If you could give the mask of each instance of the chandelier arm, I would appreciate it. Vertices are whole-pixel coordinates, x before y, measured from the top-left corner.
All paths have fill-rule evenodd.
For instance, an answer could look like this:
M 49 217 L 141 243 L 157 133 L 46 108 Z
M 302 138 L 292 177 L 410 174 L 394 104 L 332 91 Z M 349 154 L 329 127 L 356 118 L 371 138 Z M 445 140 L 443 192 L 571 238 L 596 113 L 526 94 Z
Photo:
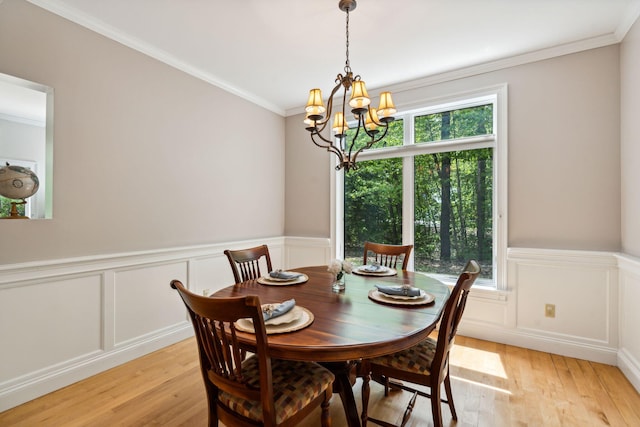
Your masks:
M 330 122 L 333 111 L 333 100 L 335 93 L 339 90 L 342 85 L 342 75 L 338 74 L 336 81 L 338 82 L 332 90 L 330 95 L 328 98 L 327 102 L 326 117 L 320 123 L 321 127 L 316 131 L 321 132 L 325 129 L 326 125 Z M 333 143 L 321 136 L 323 140 L 333 145 Z
M 334 154 L 338 157 L 339 164 L 336 168 L 337 171 L 344 166 L 345 162 L 345 154 L 330 141 L 329 141 L 321 135 L 314 131 L 311 135 L 312 142 L 317 146 L 321 148 L 325 148 L 328 151 Z M 313 135 L 320 137 L 323 142 L 324 140 L 327 144 L 326 145 L 318 143 L 315 139 Z
M 382 126 L 384 127 L 384 131 L 382 133 L 379 137 L 373 137 L 372 135 L 372 139 L 369 146 L 366 148 L 370 148 L 370 146 L 379 142 L 383 139 L 384 139 L 388 132 L 388 126 Z
M 317 146 L 321 148 L 326 148 L 333 147 L 334 145 L 333 141 L 330 140 L 326 138 L 321 134 L 320 134 L 318 130 L 315 130 L 311 132 L 311 138 L 313 143 Z M 315 136 L 319 137 L 322 141 L 326 143 L 326 145 L 318 142 L 314 137 Z
M 354 165 L 354 169 L 357 169 L 356 162 L 358 156 L 363 150 L 368 149 L 374 144 L 378 142 L 383 139 L 386 135 L 387 133 L 387 128 L 383 133 L 380 137 L 380 138 L 374 140 L 373 137 L 369 144 L 366 145 L 357 150 L 353 155 L 353 158 L 350 153 L 350 157 Z

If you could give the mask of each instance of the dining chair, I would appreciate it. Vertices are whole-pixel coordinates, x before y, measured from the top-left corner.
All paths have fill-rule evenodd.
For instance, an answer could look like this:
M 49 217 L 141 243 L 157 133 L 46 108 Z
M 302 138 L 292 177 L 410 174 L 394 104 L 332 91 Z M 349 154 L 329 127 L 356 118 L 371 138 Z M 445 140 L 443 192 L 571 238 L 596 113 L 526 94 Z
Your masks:
M 474 260 L 469 260 L 460 274 L 447 302 L 440 322 L 437 339 L 428 338 L 420 343 L 406 350 L 384 356 L 363 360 L 362 365 L 363 378 L 362 393 L 363 410 L 361 416 L 363 427 L 369 421 L 382 426 L 394 426 L 388 422 L 368 417 L 368 404 L 370 393 L 370 382 L 372 378 L 385 386 L 385 396 L 387 396 L 391 386 L 412 392 L 413 394 L 404 413 L 400 426 L 405 426 L 414 407 L 417 395 L 430 398 L 434 427 L 442 427 L 442 413 L 440 403 L 448 403 L 453 419 L 457 420 L 451 388 L 449 370 L 449 355 L 466 303 L 469 290 L 480 273 L 480 265 Z M 406 382 L 429 387 L 430 394 L 407 385 Z M 443 382 L 447 399 L 441 399 L 441 386 Z
M 189 292 L 179 280 L 172 280 L 170 286 L 177 290 L 189 313 L 195 332 L 198 347 L 201 371 L 205 385 L 208 403 L 208 426 L 218 426 L 219 420 L 227 426 L 295 426 L 319 406 L 322 427 L 331 427 L 329 404 L 332 394 L 334 375 L 317 363 L 272 359 L 269 355 L 267 334 L 259 298 L 255 295 L 241 297 L 219 298 L 205 297 Z M 245 359 L 241 354 L 241 345 L 235 325 L 236 320 L 250 318 L 255 330 L 256 346 L 253 355 Z
M 267 273 L 272 272 L 272 266 L 269 251 L 267 245 L 262 245 L 256 247 L 238 250 L 225 250 L 224 253 L 227 257 L 231 266 L 236 284 L 244 281 L 261 277 L 260 264 L 260 260 L 264 257 L 267 268 Z
M 364 247 L 363 265 L 367 265 L 368 258 L 372 258 L 376 262 L 381 265 L 391 268 L 397 268 L 398 263 L 402 258 L 402 270 L 406 270 L 408 265 L 410 255 L 414 245 L 393 245 L 369 242 L 365 240 Z

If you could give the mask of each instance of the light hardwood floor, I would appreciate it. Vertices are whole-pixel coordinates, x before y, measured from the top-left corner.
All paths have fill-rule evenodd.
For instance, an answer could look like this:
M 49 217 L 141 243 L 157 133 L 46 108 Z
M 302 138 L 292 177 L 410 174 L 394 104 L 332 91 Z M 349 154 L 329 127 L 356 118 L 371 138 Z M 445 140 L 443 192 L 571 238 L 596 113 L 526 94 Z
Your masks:
M 458 336 L 451 357 L 452 388 L 459 419 L 457 423 L 452 421 L 448 408 L 443 407 L 445 426 L 481 426 L 496 427 L 527 426 L 640 426 L 640 396 L 616 367 Z M 205 394 L 199 370 L 195 340 L 189 339 L 29 402 L 0 414 L 0 426 L 147 426 L 151 425 L 174 426 L 207 426 Z M 382 387 L 372 382 L 370 410 L 372 416 L 398 423 L 410 395 L 406 392 L 396 391 L 384 399 Z M 432 426 L 429 401 L 419 398 L 408 426 Z M 346 426 L 340 399 L 335 394 L 330 404 L 334 427 Z M 300 427 L 319 426 L 319 417 L 313 414 Z M 358 404 L 360 400 L 360 380 L 354 387 Z

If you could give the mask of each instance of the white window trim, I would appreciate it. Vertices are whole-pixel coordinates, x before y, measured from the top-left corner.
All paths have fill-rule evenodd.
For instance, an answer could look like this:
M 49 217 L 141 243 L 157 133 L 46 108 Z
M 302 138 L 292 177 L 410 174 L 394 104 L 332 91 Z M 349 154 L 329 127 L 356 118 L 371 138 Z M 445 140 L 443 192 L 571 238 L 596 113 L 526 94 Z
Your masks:
M 508 207 L 508 187 L 507 183 L 508 169 L 508 151 L 507 134 L 508 120 L 507 111 L 508 90 L 507 83 L 471 91 L 458 93 L 449 97 L 433 99 L 398 105 L 399 111 L 405 110 L 398 118 L 418 112 L 425 114 L 485 104 L 489 102 L 494 102 L 494 135 L 457 139 L 444 142 L 419 144 L 413 144 L 413 120 L 405 120 L 405 145 L 398 147 L 390 147 L 363 151 L 359 156 L 359 161 L 372 160 L 390 157 L 404 157 L 403 166 L 407 172 L 413 173 L 413 163 L 411 159 L 413 155 L 450 151 L 453 147 L 457 149 L 494 147 L 493 190 L 493 253 L 494 286 L 477 283 L 478 287 L 488 290 L 506 291 L 507 265 L 508 223 L 507 219 Z M 343 238 L 344 222 L 344 172 L 340 171 L 330 175 L 331 185 L 331 222 L 332 257 L 341 259 L 344 255 Z M 411 175 L 405 172 L 403 184 L 403 204 L 408 212 L 403 218 L 403 242 L 411 242 L 413 234 L 413 196 L 414 188 L 406 177 Z M 413 270 L 413 255 L 408 268 Z M 331 167 L 335 167 L 335 160 L 331 158 Z

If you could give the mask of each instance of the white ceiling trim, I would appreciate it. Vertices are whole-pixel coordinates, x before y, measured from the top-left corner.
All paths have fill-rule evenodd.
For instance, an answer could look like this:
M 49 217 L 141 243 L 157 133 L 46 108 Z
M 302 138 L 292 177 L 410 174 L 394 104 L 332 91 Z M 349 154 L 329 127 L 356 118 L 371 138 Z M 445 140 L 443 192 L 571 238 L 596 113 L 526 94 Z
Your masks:
M 525 64 L 544 60 L 552 58 L 619 43 L 621 39 L 614 34 L 609 34 L 572 43 L 557 46 L 550 48 L 506 58 L 481 64 L 448 71 L 434 75 L 414 80 L 378 88 L 369 89 L 370 92 L 375 92 L 383 89 L 388 90 L 394 93 L 398 93 L 437 84 L 478 75 Z M 304 110 L 304 106 L 287 109 L 286 116 L 301 114 Z
M 125 34 L 102 21 L 72 8 L 57 0 L 26 0 L 33 4 L 144 54 L 237 96 L 284 117 L 303 113 L 303 105 L 297 107 L 284 110 L 273 103 L 239 88 L 220 78 L 197 67 L 192 66 L 165 51 L 134 37 Z M 400 92 L 431 85 L 485 73 L 591 49 L 602 47 L 621 42 L 628 31 L 640 15 L 640 3 L 632 2 L 629 7 L 624 19 L 613 33 L 522 54 L 467 67 L 453 69 L 440 73 L 409 81 L 386 86 L 383 88 L 396 92 Z M 382 89 L 373 87 L 372 91 Z
M 272 103 L 240 89 L 217 77 L 198 68 L 193 67 L 170 54 L 138 39 L 125 34 L 103 22 L 58 2 L 54 0 L 26 0 L 31 3 L 53 13 L 126 46 L 133 49 L 195 77 L 282 116 L 286 112 Z

